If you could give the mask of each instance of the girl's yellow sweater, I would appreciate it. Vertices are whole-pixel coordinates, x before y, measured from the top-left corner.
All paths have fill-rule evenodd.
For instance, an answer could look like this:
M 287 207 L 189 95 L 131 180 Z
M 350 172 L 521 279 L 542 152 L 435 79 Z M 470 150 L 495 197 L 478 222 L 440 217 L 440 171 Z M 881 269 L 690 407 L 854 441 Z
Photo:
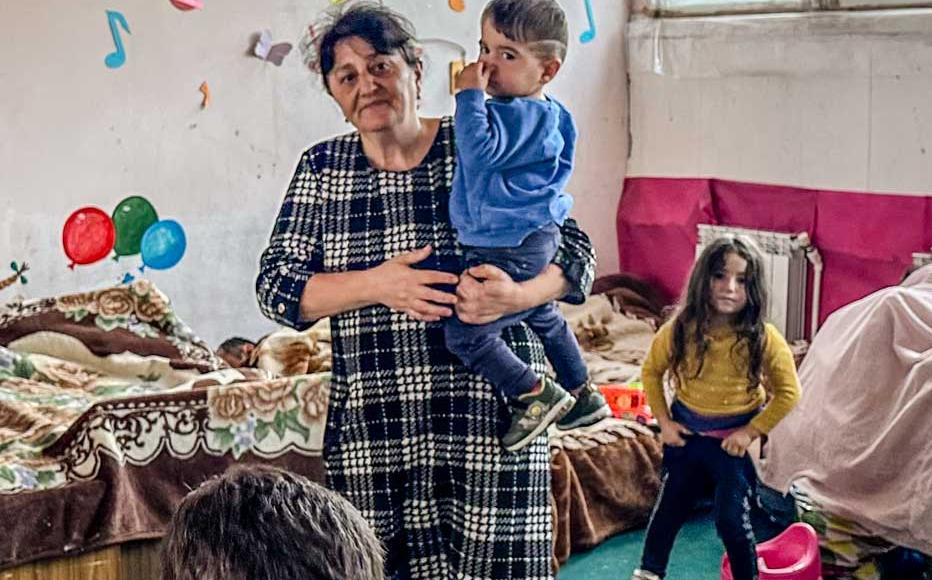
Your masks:
M 710 416 L 737 415 L 752 412 L 765 403 L 766 393 L 763 384 L 749 392 L 747 373 L 747 347 L 743 345 L 732 350 L 738 335 L 730 328 L 721 328 L 710 332 L 707 336 L 710 342 L 706 352 L 701 373 L 694 377 L 698 366 L 694 344 L 687 347 L 686 368 L 687 372 L 676 380 L 676 399 L 694 412 Z M 762 369 L 764 379 L 774 396 L 763 410 L 752 419 L 751 425 L 763 433 L 769 432 L 795 405 L 800 396 L 800 387 L 793 356 L 785 339 L 772 324 L 766 323 L 765 329 L 764 351 Z M 655 337 L 643 367 L 642 378 L 650 407 L 658 418 L 669 417 L 669 410 L 664 396 L 663 377 L 670 366 L 672 350 L 673 320 L 662 326 Z

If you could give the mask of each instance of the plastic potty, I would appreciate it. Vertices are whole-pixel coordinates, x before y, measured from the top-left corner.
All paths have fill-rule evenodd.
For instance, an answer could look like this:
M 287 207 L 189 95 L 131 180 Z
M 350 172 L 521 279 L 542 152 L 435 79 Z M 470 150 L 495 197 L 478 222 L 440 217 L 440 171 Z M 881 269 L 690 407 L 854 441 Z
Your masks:
M 775 538 L 757 545 L 759 576 L 759 580 L 822 580 L 818 537 L 814 529 L 808 524 L 797 522 L 790 526 Z M 727 553 L 723 558 L 721 569 L 721 580 L 733 580 Z

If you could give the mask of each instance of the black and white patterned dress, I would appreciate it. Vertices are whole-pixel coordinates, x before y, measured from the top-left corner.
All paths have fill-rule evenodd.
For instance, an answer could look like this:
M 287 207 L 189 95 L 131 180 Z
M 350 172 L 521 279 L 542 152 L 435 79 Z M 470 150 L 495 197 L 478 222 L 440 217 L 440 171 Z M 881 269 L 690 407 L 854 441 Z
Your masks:
M 548 447 L 543 437 L 517 455 L 503 451 L 498 436 L 508 414 L 491 385 L 468 371 L 444 346 L 443 323 L 422 323 L 378 304 L 332 316 L 333 378 L 324 453 L 330 486 L 348 498 L 372 524 L 386 546 L 388 578 L 447 579 L 543 579 L 551 577 L 552 530 Z M 299 320 L 299 301 L 307 279 L 316 273 L 370 269 L 399 254 L 431 244 L 436 252 L 426 267 L 459 273 L 461 258 L 448 217 L 448 200 L 456 161 L 452 118 L 444 118 L 429 153 L 417 168 L 399 172 L 377 170 L 369 165 L 357 132 L 320 143 L 303 153 L 262 259 L 256 286 L 260 306 L 267 317 L 298 329 L 308 325 Z M 570 219 L 563 228 L 564 243 L 556 259 L 574 289 L 568 300 L 582 302 L 594 275 L 594 256 L 588 239 Z M 504 336 L 517 353 L 541 373 L 545 367 L 544 353 L 536 338 L 523 325 L 510 328 Z

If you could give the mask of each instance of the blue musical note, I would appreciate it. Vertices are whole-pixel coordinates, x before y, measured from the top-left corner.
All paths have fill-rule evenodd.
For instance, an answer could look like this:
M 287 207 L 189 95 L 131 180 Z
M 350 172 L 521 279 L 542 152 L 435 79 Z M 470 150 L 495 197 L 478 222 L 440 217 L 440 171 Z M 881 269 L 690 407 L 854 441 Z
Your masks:
M 117 50 L 109 54 L 105 58 L 105 63 L 108 68 L 117 68 L 123 65 L 126 59 L 126 55 L 117 25 L 119 23 L 128 34 L 130 33 L 128 25 L 123 15 L 119 12 L 107 10 L 106 12 L 111 33 Z
M 584 0 L 589 25 L 589 29 L 584 31 L 580 36 L 580 43 L 588 43 L 595 39 L 596 33 L 596 27 L 591 4 L 591 0 Z

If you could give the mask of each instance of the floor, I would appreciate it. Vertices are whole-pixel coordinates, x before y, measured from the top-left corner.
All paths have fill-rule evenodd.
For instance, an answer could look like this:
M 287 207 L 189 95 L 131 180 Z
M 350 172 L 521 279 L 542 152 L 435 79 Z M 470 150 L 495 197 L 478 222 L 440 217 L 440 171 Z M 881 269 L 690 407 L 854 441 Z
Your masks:
M 632 571 L 639 563 L 645 530 L 639 529 L 614 536 L 590 551 L 573 555 L 558 573 L 557 580 L 628 580 Z M 667 580 L 718 580 L 721 557 L 724 551 L 720 541 L 716 535 L 710 513 L 703 513 L 687 523 L 679 534 L 675 543 L 667 576 Z

